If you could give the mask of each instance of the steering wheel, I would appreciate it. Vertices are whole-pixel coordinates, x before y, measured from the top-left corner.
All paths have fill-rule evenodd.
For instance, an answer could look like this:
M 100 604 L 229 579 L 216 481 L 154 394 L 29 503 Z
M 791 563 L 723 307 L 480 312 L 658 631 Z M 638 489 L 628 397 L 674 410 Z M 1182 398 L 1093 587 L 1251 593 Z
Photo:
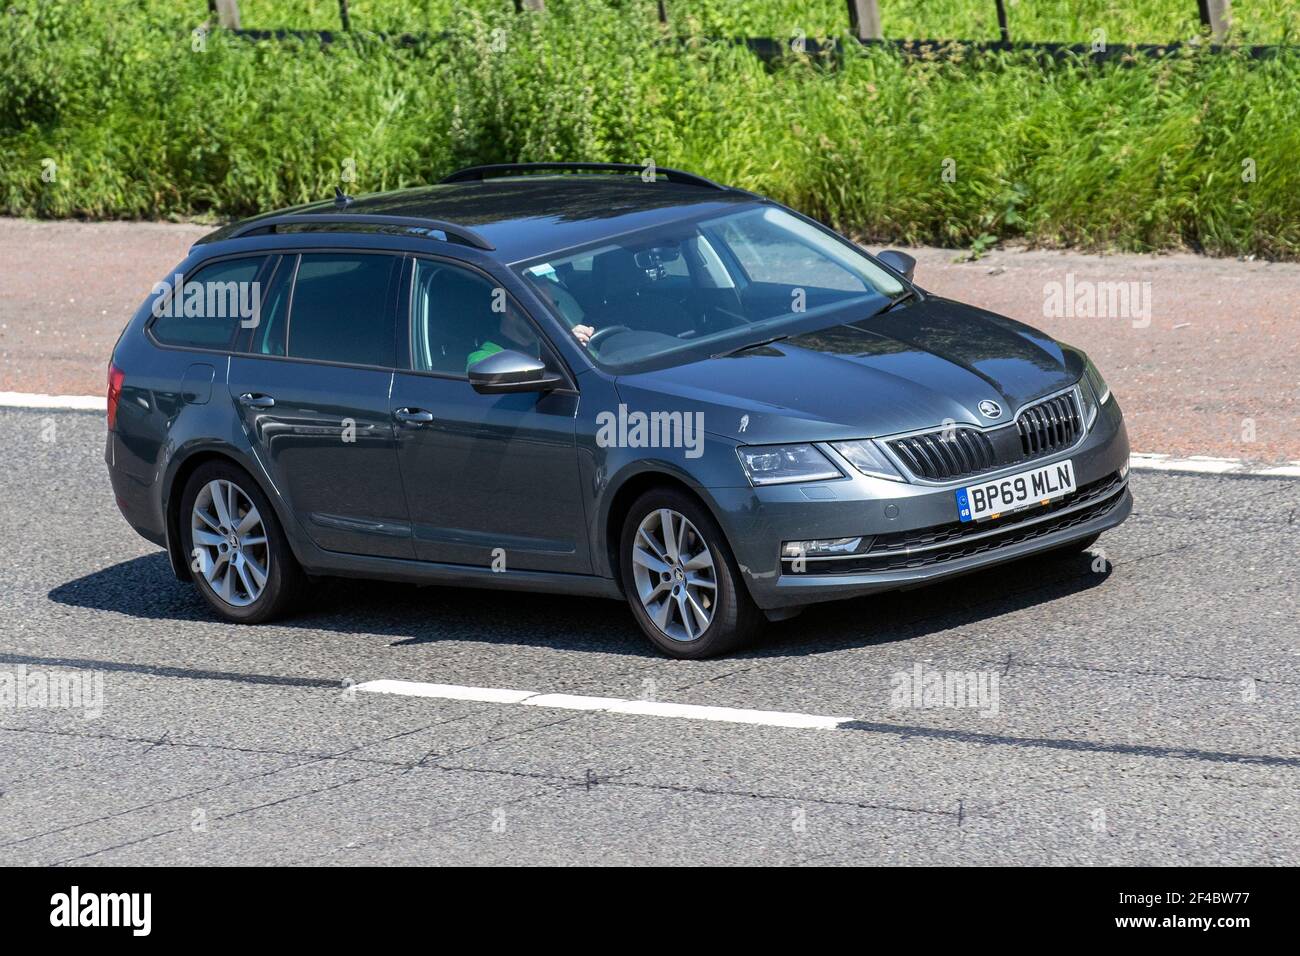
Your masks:
M 615 334 L 621 332 L 631 331 L 626 325 L 613 325 L 604 327 L 596 331 L 588 340 L 588 348 L 596 350 L 600 343 Z

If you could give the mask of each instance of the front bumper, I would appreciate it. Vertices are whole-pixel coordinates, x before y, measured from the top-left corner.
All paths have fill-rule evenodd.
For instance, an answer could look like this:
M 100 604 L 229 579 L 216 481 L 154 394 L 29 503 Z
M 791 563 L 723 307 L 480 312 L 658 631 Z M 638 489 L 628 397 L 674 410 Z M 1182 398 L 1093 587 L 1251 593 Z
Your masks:
M 1129 446 L 1118 401 L 1112 398 L 1101 410 L 1086 438 L 1071 450 L 979 477 L 983 480 L 1066 459 L 1073 460 L 1078 492 L 1048 507 L 1018 512 L 979 526 L 960 525 L 954 489 L 975 482 L 975 478 L 940 487 L 890 481 L 858 475 L 840 480 L 749 488 L 711 489 L 722 523 L 754 600 L 762 609 L 773 610 L 916 586 L 989 567 L 1080 540 L 1118 525 L 1130 515 L 1133 501 L 1127 486 Z M 781 558 L 781 546 L 788 541 L 858 536 L 872 536 L 871 550 L 859 560 L 829 561 L 808 557 L 798 574 Z

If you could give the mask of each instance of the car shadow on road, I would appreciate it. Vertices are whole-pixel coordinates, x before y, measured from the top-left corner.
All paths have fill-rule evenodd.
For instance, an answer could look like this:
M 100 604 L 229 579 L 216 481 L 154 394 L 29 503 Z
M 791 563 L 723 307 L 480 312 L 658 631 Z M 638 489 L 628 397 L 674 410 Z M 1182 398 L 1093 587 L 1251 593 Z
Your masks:
M 652 658 L 658 655 L 640 633 L 625 605 L 617 601 L 506 591 L 434 586 L 425 587 L 366 580 L 327 579 L 315 585 L 299 613 L 273 626 L 348 634 L 370 634 L 393 638 L 391 646 L 398 648 L 444 641 L 531 646 Z M 1092 554 L 1039 556 L 919 589 L 812 606 L 793 619 L 771 625 L 757 644 L 736 657 L 751 658 L 802 656 L 903 641 L 1064 599 L 1103 583 L 1112 569 L 1095 570 Z M 114 565 L 55 587 L 47 595 L 56 603 L 152 620 L 214 622 L 216 618 L 191 585 L 175 580 L 165 553 L 160 552 Z
M 986 624 L 996 628 L 996 619 L 1021 610 L 1049 605 L 1104 584 L 1114 569 L 1109 561 L 1098 562 L 1092 553 L 1040 555 L 911 590 L 889 592 L 878 595 L 810 606 L 792 620 L 771 625 L 766 638 L 750 656 L 799 656 L 829 652 L 851 646 L 866 646 L 908 641 L 961 626 Z

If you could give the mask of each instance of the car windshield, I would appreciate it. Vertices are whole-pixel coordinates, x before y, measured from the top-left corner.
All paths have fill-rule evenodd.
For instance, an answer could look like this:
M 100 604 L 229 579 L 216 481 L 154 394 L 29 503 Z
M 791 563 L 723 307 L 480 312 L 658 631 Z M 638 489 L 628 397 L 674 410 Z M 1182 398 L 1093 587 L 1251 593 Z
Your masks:
M 759 206 L 716 217 L 656 227 L 573 253 L 523 264 L 520 273 L 587 347 L 598 364 L 614 372 L 629 372 L 666 367 L 773 339 L 814 324 L 810 320 L 851 310 L 854 319 L 867 316 L 903 291 L 902 283 L 851 245 L 775 206 Z

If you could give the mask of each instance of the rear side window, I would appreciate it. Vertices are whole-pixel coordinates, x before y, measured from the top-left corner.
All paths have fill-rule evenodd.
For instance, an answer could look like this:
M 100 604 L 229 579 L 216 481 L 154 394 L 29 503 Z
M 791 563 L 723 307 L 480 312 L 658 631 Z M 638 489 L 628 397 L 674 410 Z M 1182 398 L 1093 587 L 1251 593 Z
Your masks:
M 258 323 L 261 303 L 261 283 L 257 280 L 268 256 L 259 256 L 225 260 L 207 265 L 191 275 L 182 275 L 179 281 L 173 276 L 167 284 L 173 292 L 155 300 L 154 311 L 157 316 L 150 328 L 155 339 L 162 344 L 186 348 L 225 349 L 230 348 L 239 329 L 251 327 Z
M 294 285 L 288 327 L 287 353 L 289 357 L 337 362 L 356 365 L 393 366 L 395 350 L 395 317 L 390 295 L 401 261 L 400 257 L 380 254 L 324 253 L 306 253 L 301 256 Z

